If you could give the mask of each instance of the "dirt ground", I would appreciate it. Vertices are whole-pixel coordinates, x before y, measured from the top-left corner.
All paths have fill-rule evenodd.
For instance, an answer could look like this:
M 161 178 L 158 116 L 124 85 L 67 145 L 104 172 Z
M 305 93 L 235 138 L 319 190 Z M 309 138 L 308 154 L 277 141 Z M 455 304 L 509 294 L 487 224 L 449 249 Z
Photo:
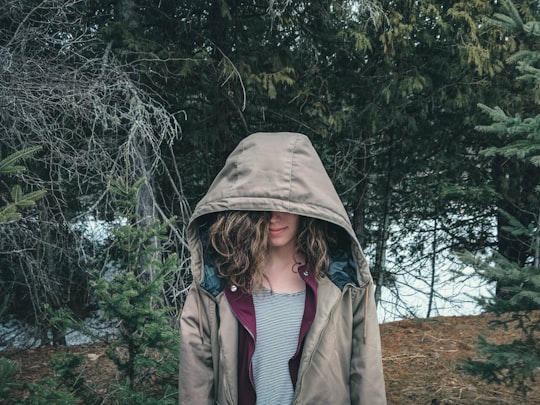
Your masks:
M 388 402 L 390 404 L 438 405 L 463 404 L 485 405 L 506 404 L 540 404 L 540 386 L 535 386 L 527 397 L 527 403 L 522 397 L 516 396 L 514 388 L 490 384 L 460 371 L 460 363 L 467 358 L 478 359 L 475 349 L 478 335 L 484 335 L 491 343 L 509 343 L 520 336 L 517 331 L 489 327 L 489 321 L 496 318 L 492 315 L 484 314 L 477 316 L 453 317 L 444 317 L 398 321 L 381 325 L 382 343 Z M 533 314 L 536 319 L 540 316 L 540 311 Z
M 488 325 L 493 316 L 484 314 L 477 316 L 453 317 L 444 317 L 398 321 L 381 325 L 381 331 L 388 404 L 434 405 L 467 404 L 481 405 L 486 404 L 524 404 L 524 399 L 514 394 L 514 389 L 503 386 L 490 385 L 459 370 L 459 362 L 469 357 L 476 358 L 475 345 L 479 334 L 486 336 L 493 342 L 508 342 L 518 336 L 514 330 L 505 332 L 502 328 L 491 329 Z M 106 389 L 106 384 L 116 378 L 113 366 L 104 353 L 105 345 L 95 344 L 65 348 L 50 347 L 41 349 L 9 352 L 0 354 L 17 361 L 20 367 L 18 379 L 33 382 L 52 376 L 52 372 L 49 361 L 52 355 L 60 350 L 84 354 L 84 376 L 98 391 Z M 540 387 L 533 387 L 527 398 L 529 404 L 540 404 Z M 534 315 L 540 317 L 540 311 Z

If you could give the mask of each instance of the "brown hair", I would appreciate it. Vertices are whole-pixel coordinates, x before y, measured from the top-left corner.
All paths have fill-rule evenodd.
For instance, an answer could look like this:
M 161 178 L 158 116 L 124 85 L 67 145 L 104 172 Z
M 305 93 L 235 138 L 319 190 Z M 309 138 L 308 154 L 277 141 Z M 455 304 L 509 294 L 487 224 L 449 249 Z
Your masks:
M 264 278 L 263 269 L 264 261 L 268 252 L 268 231 L 270 216 L 270 212 L 246 211 L 228 211 L 217 214 L 209 229 L 209 245 L 216 257 L 216 269 L 218 276 L 227 280 L 232 284 L 250 291 L 262 288 Z M 297 253 L 305 257 L 306 262 L 313 265 L 318 278 L 324 277 L 328 270 L 328 236 L 326 223 L 313 218 L 300 216 L 299 228 L 297 238 Z

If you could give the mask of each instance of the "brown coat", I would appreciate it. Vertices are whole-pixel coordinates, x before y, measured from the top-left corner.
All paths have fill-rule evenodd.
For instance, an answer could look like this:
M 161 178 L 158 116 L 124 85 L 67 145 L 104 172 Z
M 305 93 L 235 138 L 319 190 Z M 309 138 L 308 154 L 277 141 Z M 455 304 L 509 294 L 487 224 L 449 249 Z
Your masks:
M 206 262 L 203 254 L 204 216 L 219 211 L 232 210 L 284 211 L 325 220 L 341 227 L 349 236 L 350 244 L 346 250 L 352 254 L 348 262 L 336 260 L 327 277 L 319 279 L 317 310 L 314 321 L 305 339 L 293 404 L 366 404 L 373 405 L 386 404 L 379 331 L 373 292 L 373 283 L 367 263 L 343 206 L 317 154 L 306 136 L 292 133 L 258 133 L 245 138 L 231 154 L 206 195 L 197 205 L 189 225 L 188 232 L 194 280 L 181 316 L 181 355 L 179 387 L 179 404 L 237 404 L 237 359 L 238 325 L 223 293 L 223 282 L 215 276 L 211 263 Z

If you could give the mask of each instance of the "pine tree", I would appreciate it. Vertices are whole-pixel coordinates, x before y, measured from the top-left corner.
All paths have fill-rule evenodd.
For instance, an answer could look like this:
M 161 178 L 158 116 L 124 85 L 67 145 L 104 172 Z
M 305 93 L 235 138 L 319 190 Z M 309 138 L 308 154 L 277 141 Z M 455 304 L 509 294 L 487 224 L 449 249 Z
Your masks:
M 504 141 L 502 146 L 494 146 L 483 151 L 486 156 L 500 156 L 537 174 L 533 178 L 533 186 L 529 193 L 529 204 L 537 210 L 528 217 L 533 219 L 526 223 L 510 213 L 501 210 L 501 215 L 507 222 L 500 229 L 522 244 L 523 259 L 519 262 L 513 261 L 502 252 L 496 252 L 487 260 L 478 260 L 469 255 L 463 255 L 465 262 L 473 265 L 480 275 L 489 280 L 497 283 L 498 291 L 494 296 L 480 299 L 479 302 L 485 310 L 500 315 L 494 325 L 514 328 L 521 331 L 521 338 L 505 344 L 496 344 L 481 336 L 479 342 L 479 353 L 482 359 L 469 359 L 465 365 L 466 370 L 491 382 L 513 386 L 524 398 L 537 375 L 540 364 L 540 339 L 537 334 L 540 324 L 538 317 L 531 316 L 531 311 L 540 309 L 540 186 L 539 178 L 540 156 L 540 115 L 525 118 L 518 114 L 511 116 L 498 107 L 491 108 L 480 104 L 481 109 L 488 114 L 492 122 L 488 125 L 477 126 L 479 131 L 496 136 Z M 535 37 L 540 36 L 540 22 L 534 21 L 524 23 L 513 3 L 507 0 L 501 2 L 504 13 L 497 13 L 487 20 L 492 25 L 508 31 L 515 31 Z M 536 101 L 540 100 L 540 71 L 539 67 L 540 52 L 533 50 L 520 50 L 509 59 L 515 64 L 519 73 L 518 79 L 533 88 Z M 538 103 L 534 106 L 538 111 Z
M 117 261 L 121 268 L 112 280 L 101 276 L 93 283 L 100 308 L 105 318 L 114 321 L 117 326 L 118 334 L 107 350 L 108 357 L 113 361 L 123 378 L 120 382 L 117 396 L 120 403 L 173 403 L 176 399 L 176 378 L 178 371 L 178 334 L 174 327 L 174 309 L 167 306 L 162 294 L 163 288 L 167 283 L 171 284 L 180 266 L 177 255 L 173 253 L 167 254 L 163 246 L 167 240 L 167 225 L 141 216 L 138 195 L 145 180 L 144 178 L 132 185 L 121 178 L 111 182 L 111 188 L 119 209 L 118 224 L 113 230 L 117 254 Z
M 0 207 L 0 223 L 21 218 L 20 208 L 33 207 L 37 201 L 46 194 L 46 190 L 40 190 L 27 193 L 23 193 L 22 187 L 18 184 L 14 184 L 11 189 L 9 195 L 8 203 Z M 31 148 L 27 148 L 16 152 L 0 160 L 0 175 L 18 174 L 26 170 L 25 166 L 20 165 L 19 162 L 25 158 L 30 157 L 40 150 L 40 147 L 35 147 Z
M 46 194 L 46 190 L 40 190 L 24 193 L 20 184 L 16 183 L 9 189 L 4 189 L 0 190 L 0 199 L 5 204 L 0 206 L 0 224 L 20 219 L 22 217 L 21 210 L 35 206 L 36 202 Z M 32 156 L 40 150 L 40 147 L 32 147 L 23 149 L 13 153 L 0 160 L 0 176 L 6 176 L 20 174 L 26 170 L 25 166 L 20 164 L 20 161 Z M 6 313 L 12 301 L 12 294 L 4 292 L 3 297 L 0 301 L 0 318 Z M 2 182 L 3 185 L 8 183 Z

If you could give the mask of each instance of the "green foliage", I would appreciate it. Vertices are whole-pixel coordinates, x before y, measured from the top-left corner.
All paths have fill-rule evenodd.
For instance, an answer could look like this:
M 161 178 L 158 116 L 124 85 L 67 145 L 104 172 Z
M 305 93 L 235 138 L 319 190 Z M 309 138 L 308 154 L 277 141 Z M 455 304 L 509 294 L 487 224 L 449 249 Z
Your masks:
M 278 95 L 277 89 L 279 85 L 285 85 L 292 86 L 295 82 L 293 77 L 294 73 L 294 69 L 291 67 L 283 67 L 280 72 L 262 73 L 255 75 L 251 75 L 249 83 L 260 85 L 266 91 L 270 99 L 275 99 Z
M 44 304 L 43 309 L 47 312 L 49 321 L 51 325 L 55 330 L 59 332 L 64 336 L 70 330 L 82 330 L 84 327 L 84 322 L 76 318 L 72 311 L 65 307 L 60 308 L 55 310 L 51 308 L 48 304 Z
M 165 233 L 167 227 L 156 221 L 143 220 L 138 213 L 136 200 L 144 181 L 139 181 L 132 185 L 117 179 L 111 186 L 119 209 L 118 224 L 113 230 L 118 258 L 121 269 L 112 280 L 97 276 L 92 283 L 98 303 L 105 319 L 115 321 L 118 332 L 106 351 L 120 373 L 120 379 L 107 385 L 107 397 L 100 395 L 87 381 L 84 374 L 83 356 L 66 353 L 54 356 L 51 362 L 56 374 L 54 379 L 25 385 L 28 396 L 24 403 L 39 405 L 49 403 L 74 404 L 78 403 L 93 404 L 101 403 L 120 404 L 132 403 L 141 404 L 175 404 L 177 399 L 176 385 L 178 369 L 178 335 L 171 315 L 174 311 L 163 304 L 162 291 L 166 283 L 170 283 L 179 267 L 177 256 L 173 254 L 166 255 L 161 243 L 166 240 Z M 15 364 L 3 361 L 0 365 L 0 395 L 9 396 L 13 388 L 23 386 L 10 380 L 16 371 Z M 60 330 L 81 329 L 82 325 L 76 321 L 69 310 L 63 308 L 50 313 L 51 322 Z
M 8 405 L 12 404 L 43 405 L 57 404 L 68 405 L 72 405 L 80 404 L 79 399 L 68 390 L 58 385 L 59 381 L 55 379 L 39 382 L 35 384 L 28 383 L 24 383 L 14 378 L 18 370 L 18 366 L 16 362 L 4 358 L 0 358 L 0 399 L 2 403 Z M 64 372 L 66 372 L 66 367 L 60 367 Z M 24 399 L 21 398 L 21 392 L 24 392 Z M 90 404 L 96 402 L 83 402 Z
M 81 354 L 61 353 L 53 356 L 51 362 L 56 372 L 57 378 L 63 385 L 77 396 L 81 398 L 81 391 L 86 390 L 86 381 L 81 368 L 84 359 Z
M 482 132 L 491 133 L 509 140 L 504 146 L 486 148 L 482 153 L 486 156 L 493 156 L 500 155 L 521 160 L 527 160 L 535 166 L 540 166 L 540 116 L 523 119 L 519 114 L 513 117 L 507 116 L 500 107 L 490 108 L 480 103 L 480 108 L 490 116 L 493 121 L 490 125 L 477 126 L 476 129 Z
M 519 13 L 514 5 L 511 1 L 503 0 L 501 2 L 502 8 L 504 13 L 494 13 L 492 17 L 484 19 L 487 23 L 493 26 L 497 26 L 504 29 L 508 31 L 520 31 L 524 30 L 525 25 Z
M 170 325 L 169 308 L 159 308 L 157 304 L 165 276 L 172 275 L 174 259 L 172 259 L 161 273 L 155 275 L 153 281 L 143 282 L 138 280 L 133 273 L 129 272 L 116 276 L 113 281 L 101 279 L 96 282 L 95 287 L 100 306 L 104 311 L 105 319 L 113 319 L 119 322 L 119 336 L 111 343 L 107 352 L 109 356 L 127 379 L 131 388 L 140 388 L 140 384 L 150 376 L 157 376 L 165 381 L 172 382 L 177 368 L 177 333 Z
M 72 395 L 74 394 L 63 388 L 59 388 L 54 385 L 54 381 L 48 384 L 27 384 L 25 387 L 28 393 L 26 397 L 22 403 L 26 405 L 49 405 L 53 404 L 72 405 L 79 405 L 81 401 Z M 19 402 L 14 402 L 14 404 L 19 404 Z
M 30 385 L 29 391 L 33 393 L 32 400 L 40 404 L 50 398 L 59 403 L 71 403 L 98 404 L 103 403 L 103 399 L 101 395 L 88 384 L 85 377 L 84 356 L 80 354 L 64 353 L 56 353 L 51 359 L 51 364 L 55 372 L 55 378 Z
M 479 275 L 491 282 L 502 282 L 499 293 L 488 297 L 481 297 L 477 298 L 478 303 L 487 311 L 501 315 L 513 312 L 527 311 L 531 311 L 540 309 L 540 271 L 533 266 L 520 267 L 508 260 L 498 253 L 494 253 L 487 262 L 485 259 L 478 259 L 466 254 L 461 254 L 460 257 L 464 262 L 474 267 Z
M 15 377 L 19 370 L 18 364 L 14 361 L 3 358 L 0 358 L 0 401 L 4 404 L 17 404 L 21 403 L 35 405 L 65 404 L 67 405 L 80 403 L 78 398 L 82 398 L 85 404 L 97 403 L 94 398 L 81 396 L 80 393 L 85 387 L 85 383 L 80 368 L 82 361 L 82 356 L 66 354 L 55 358 L 53 363 L 58 374 L 57 378 L 34 383 L 24 383 L 16 379 Z M 24 401 L 21 401 L 21 392 L 25 392 L 24 397 Z
M 174 405 L 178 404 L 178 394 L 176 388 L 170 385 L 165 386 L 161 392 L 157 395 L 151 396 L 144 392 L 131 389 L 128 385 L 122 385 L 117 388 L 114 394 L 118 404 L 157 405 Z
M 493 312 L 500 317 L 493 325 L 506 328 L 511 327 L 521 332 L 521 337 L 509 343 L 496 344 L 480 336 L 478 348 L 480 359 L 468 359 L 464 367 L 469 373 L 480 376 L 490 382 L 513 386 L 524 399 L 538 375 L 540 364 L 540 339 L 537 332 L 540 327 L 540 321 L 529 316 L 530 311 L 540 310 L 540 214 L 538 208 L 540 185 L 537 175 L 532 179 L 533 189 L 527 190 L 526 199 L 519 199 L 520 206 L 512 205 L 514 211 L 523 214 L 519 217 L 500 209 L 499 222 L 499 241 L 511 238 L 521 254 L 511 255 L 504 251 L 494 252 L 488 260 L 478 259 L 469 254 L 461 255 L 463 261 L 472 266 L 480 276 L 495 283 L 497 288 L 493 296 L 479 298 L 479 303 L 487 311 Z M 518 113 L 513 117 L 509 116 L 499 107 L 490 108 L 480 103 L 481 108 L 491 119 L 491 124 L 476 126 L 477 131 L 494 135 L 501 140 L 501 144 L 487 148 L 483 152 L 484 156 L 492 157 L 501 156 L 518 167 L 528 167 L 530 172 L 538 174 L 538 169 L 533 165 L 540 166 L 540 115 L 524 119 Z M 485 21 L 492 25 L 507 30 L 537 35 L 537 22 L 529 22 L 524 24 L 515 6 L 507 0 L 501 2 L 504 13 L 497 13 Z M 528 73 L 516 79 L 535 84 L 540 80 L 540 72 L 528 64 L 540 60 L 540 52 L 521 52 L 514 54 L 510 61 L 520 63 L 519 71 Z M 508 173 L 506 177 L 512 182 L 518 182 L 519 175 Z M 528 222 L 523 223 L 522 218 L 527 218 Z M 536 87 L 532 91 L 538 93 Z
M 16 362 L 0 357 L 0 400 L 6 401 L 12 397 L 12 390 L 19 385 L 14 379 L 14 377 L 18 371 L 18 366 Z
M 534 335 L 540 326 L 539 322 L 530 320 L 526 313 L 522 313 L 505 322 L 505 326 L 512 323 L 517 324 L 523 332 L 522 337 L 514 340 L 510 343 L 502 344 L 491 343 L 484 337 L 479 337 L 478 350 L 481 360 L 469 359 L 463 364 L 463 369 L 472 375 L 478 376 L 491 383 L 502 384 L 515 387 L 516 391 L 525 399 L 532 386 L 536 384 L 537 371 L 540 366 L 540 340 Z
M 5 222 L 21 218 L 20 209 L 31 207 L 35 205 L 37 200 L 41 198 L 46 194 L 46 190 L 40 190 L 28 193 L 23 193 L 21 186 L 17 184 L 10 189 L 10 202 L 0 208 L 0 222 Z M 22 172 L 26 170 L 25 166 L 17 164 L 24 159 L 32 156 L 42 148 L 40 147 L 34 147 L 18 151 L 0 160 L 0 175 L 15 174 Z
M 540 310 L 540 268 L 532 263 L 524 267 L 520 267 L 503 256 L 495 252 L 489 260 L 475 258 L 470 254 L 461 255 L 462 260 L 475 268 L 478 274 L 487 280 L 497 283 L 500 287 L 498 293 L 490 297 L 482 297 L 477 299 L 482 308 L 499 316 L 498 320 L 493 322 L 493 326 L 503 327 L 507 329 L 511 327 L 521 332 L 521 337 L 509 343 L 501 344 L 491 343 L 487 338 L 480 336 L 478 344 L 478 352 L 480 359 L 468 359 L 463 368 L 471 374 L 479 376 L 492 383 L 503 384 L 515 387 L 517 393 L 525 397 L 530 389 L 530 385 L 535 383 L 540 362 L 540 338 L 537 333 L 540 327 L 540 320 L 530 317 L 530 311 Z M 532 224 L 526 227 L 520 224 L 515 218 L 511 218 L 508 228 L 514 235 L 526 235 L 536 242 L 536 246 L 530 246 L 534 251 L 540 251 L 540 230 Z
M 19 173 L 25 171 L 26 167 L 18 164 L 19 161 L 32 156 L 42 148 L 40 147 L 34 147 L 32 148 L 28 148 L 14 153 L 1 160 L 0 161 L 0 174 L 10 174 Z
M 174 253 L 166 256 L 161 243 L 165 240 L 166 227 L 157 221 L 143 221 L 135 208 L 136 198 L 143 181 L 131 187 L 121 180 L 112 182 L 111 188 L 115 193 L 119 207 L 122 213 L 119 217 L 119 224 L 113 230 L 121 270 L 113 279 L 99 278 L 92 282 L 99 305 L 105 319 L 114 320 L 118 327 L 118 334 L 110 344 L 107 353 L 123 376 L 119 386 L 129 387 L 128 391 L 121 389 L 118 395 L 130 395 L 137 399 L 134 403 L 152 403 L 151 397 L 164 401 L 176 388 L 176 377 L 178 370 L 178 332 L 174 329 L 171 317 L 172 309 L 164 305 L 161 296 L 164 285 L 170 281 L 179 267 L 178 257 Z

